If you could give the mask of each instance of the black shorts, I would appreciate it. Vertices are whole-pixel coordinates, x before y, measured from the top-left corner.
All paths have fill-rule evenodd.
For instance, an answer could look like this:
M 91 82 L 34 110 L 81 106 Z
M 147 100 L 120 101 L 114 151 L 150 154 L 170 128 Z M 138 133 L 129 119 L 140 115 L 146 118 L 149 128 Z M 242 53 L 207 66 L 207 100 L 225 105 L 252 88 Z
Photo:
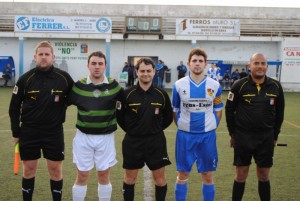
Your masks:
M 123 163 L 123 169 L 140 169 L 146 164 L 151 171 L 155 170 L 171 164 L 167 152 L 166 139 L 164 133 L 152 136 L 135 137 L 129 136 L 127 133 L 125 136 L 122 143 Z
M 34 128 L 28 126 L 22 125 L 21 128 L 21 133 L 19 139 L 20 156 L 21 160 L 36 160 L 41 158 L 41 150 L 43 153 L 44 158 L 54 161 L 60 161 L 64 160 L 64 137 L 63 128 L 64 127 L 60 126 L 54 129 L 50 129 Z
M 246 134 L 242 132 L 237 131 L 234 136 L 235 141 L 234 152 L 234 161 L 233 165 L 238 166 L 249 166 L 251 163 L 252 157 L 253 157 L 258 167 L 264 168 L 268 168 L 272 167 L 273 163 L 274 147 L 274 139 L 273 132 L 269 132 L 258 134 L 259 133 Z

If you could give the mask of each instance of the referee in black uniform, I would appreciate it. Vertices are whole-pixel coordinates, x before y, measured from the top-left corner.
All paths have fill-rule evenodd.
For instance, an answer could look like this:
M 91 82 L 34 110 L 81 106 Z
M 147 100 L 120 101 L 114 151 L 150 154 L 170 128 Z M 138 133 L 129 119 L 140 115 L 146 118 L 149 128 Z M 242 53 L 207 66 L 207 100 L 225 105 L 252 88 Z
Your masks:
M 281 84 L 277 81 L 266 76 L 266 72 L 268 68 L 266 57 L 261 53 L 254 53 L 251 58 L 249 65 L 250 75 L 235 82 L 228 95 L 226 106 L 226 117 L 227 125 L 231 139 L 231 145 L 234 149 L 234 164 L 236 167 L 236 173 L 233 186 L 232 197 L 232 201 L 241 201 L 244 193 L 245 183 L 247 178 L 252 157 L 253 157 L 256 164 L 258 183 L 258 190 L 261 201 L 271 201 L 269 175 L 270 169 L 273 164 L 274 147 L 278 138 L 284 117 L 284 96 Z
M 154 180 L 156 201 L 164 201 L 166 196 L 167 188 L 165 173 L 165 166 L 171 164 L 167 153 L 166 140 L 163 130 L 167 128 L 172 122 L 172 108 L 168 94 L 163 89 L 152 86 L 152 81 L 155 74 L 155 66 L 153 62 L 150 58 L 141 58 L 137 64 L 136 72 L 139 79 L 137 86 L 133 86 L 125 91 L 125 95 L 122 101 L 121 105 L 117 106 L 117 117 L 118 123 L 126 133 L 122 144 L 123 162 L 123 168 L 125 169 L 125 173 L 123 187 L 123 196 L 125 201 L 134 201 L 134 187 L 139 170 L 146 164 L 152 172 Z
M 62 124 L 65 120 L 66 107 L 65 102 L 66 97 L 73 85 L 73 81 L 68 73 L 53 67 L 53 63 L 55 59 L 53 52 L 53 48 L 48 41 L 43 41 L 36 46 L 34 58 L 36 62 L 36 68 L 29 71 L 20 77 L 13 90 L 12 98 L 10 104 L 9 112 L 14 143 L 19 143 L 21 160 L 23 161 L 23 174 L 22 183 L 23 201 L 31 201 L 34 188 L 35 176 L 38 165 L 38 160 L 41 156 L 41 149 L 44 157 L 47 159 L 47 164 L 50 177 L 50 183 L 53 201 L 61 201 L 63 183 L 62 174 L 62 162 L 64 159 L 64 137 Z

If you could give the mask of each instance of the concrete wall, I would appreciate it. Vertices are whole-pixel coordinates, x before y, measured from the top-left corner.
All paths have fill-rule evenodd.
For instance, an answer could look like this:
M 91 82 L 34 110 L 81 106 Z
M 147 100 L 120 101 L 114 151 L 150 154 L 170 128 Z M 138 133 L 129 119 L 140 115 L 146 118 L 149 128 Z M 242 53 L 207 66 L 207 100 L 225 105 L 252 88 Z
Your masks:
M 127 61 L 128 56 L 157 56 L 164 61 L 167 66 L 171 69 L 172 78 L 171 79 L 171 83 L 166 83 L 166 88 L 171 88 L 173 84 L 177 79 L 177 72 L 176 68 L 181 60 L 186 64 L 187 60 L 188 54 L 192 47 L 191 43 L 188 41 L 163 41 L 159 40 L 155 41 L 141 41 L 113 40 L 111 43 L 111 50 L 110 73 L 111 77 L 117 79 L 118 73 L 122 71 L 124 61 Z M 53 44 L 55 53 L 57 57 L 56 65 L 60 65 L 63 59 L 67 61 L 68 71 L 75 80 L 77 80 L 88 74 L 86 67 L 86 58 L 91 52 L 99 50 L 103 51 L 105 54 L 105 40 L 64 39 L 48 39 Z M 224 60 L 247 61 L 254 52 L 264 52 L 270 60 L 276 60 L 281 57 L 278 52 L 279 44 L 272 42 L 227 42 L 205 41 L 197 42 L 197 46 L 206 50 L 208 54 L 208 59 L 213 60 Z M 3 56 L 8 55 L 13 57 L 15 61 L 17 79 L 19 76 L 19 46 L 17 38 L 0 38 L 0 51 Z M 40 41 L 46 39 L 39 39 L 27 38 L 24 42 L 24 72 L 28 71 L 32 63 L 35 45 Z M 75 43 L 76 47 L 70 47 L 70 53 L 62 53 L 61 47 L 67 47 L 62 44 L 69 43 Z M 88 44 L 88 53 L 80 53 L 80 44 Z
M 173 17 L 178 18 L 183 17 L 220 18 L 235 18 L 239 19 L 248 18 L 282 19 L 300 19 L 300 13 L 298 8 L 271 8 L 259 7 L 255 8 L 251 7 L 239 7 L 227 6 L 223 7 L 219 6 L 190 6 L 158 5 L 125 5 L 93 4 L 87 4 L 73 3 L 75 4 L 66 3 L 62 4 L 58 3 L 26 3 L 12 2 L 8 3 L 0 2 L 0 13 L 3 15 L 29 14 L 34 15 L 69 15 L 90 15 L 97 16 L 101 15 L 116 16 L 152 16 Z

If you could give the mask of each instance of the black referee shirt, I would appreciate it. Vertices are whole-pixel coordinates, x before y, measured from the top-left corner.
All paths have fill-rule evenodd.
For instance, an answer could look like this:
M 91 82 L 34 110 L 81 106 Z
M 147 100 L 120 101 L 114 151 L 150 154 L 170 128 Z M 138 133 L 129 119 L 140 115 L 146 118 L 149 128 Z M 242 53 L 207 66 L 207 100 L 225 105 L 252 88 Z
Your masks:
M 233 85 L 230 92 L 229 92 L 225 108 L 226 110 L 226 117 L 227 125 L 230 135 L 234 134 L 236 130 L 242 131 L 246 133 L 253 134 L 262 134 L 267 131 L 274 132 L 274 139 L 277 140 L 283 120 L 284 116 L 284 96 L 281 84 L 277 81 L 267 76 L 264 83 L 257 86 L 253 81 L 250 74 L 249 76 L 239 80 Z
M 36 68 L 29 71 L 19 78 L 13 91 L 12 98 L 10 104 L 9 112 L 11 120 L 11 127 L 14 137 L 19 137 L 20 131 L 20 121 L 24 124 L 36 128 L 54 128 L 57 126 L 62 124 L 65 120 L 66 105 L 65 102 L 66 97 L 73 85 L 73 81 L 69 74 L 52 66 L 48 71 L 42 71 Z
M 170 100 L 168 95 L 165 91 L 160 88 L 155 87 L 151 86 L 146 92 L 139 85 L 134 86 L 129 89 L 125 90 L 124 96 L 122 99 L 122 105 L 117 112 L 117 121 L 120 126 L 128 135 L 137 137 L 140 136 L 161 134 L 165 128 L 166 128 L 172 123 L 173 117 L 173 113 Z

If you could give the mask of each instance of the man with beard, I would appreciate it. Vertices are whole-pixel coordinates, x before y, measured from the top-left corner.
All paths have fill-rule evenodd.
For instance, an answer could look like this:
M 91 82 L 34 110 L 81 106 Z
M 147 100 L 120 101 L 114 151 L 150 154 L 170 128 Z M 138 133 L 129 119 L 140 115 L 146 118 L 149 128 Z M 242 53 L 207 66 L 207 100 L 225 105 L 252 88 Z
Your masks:
M 266 73 L 268 68 L 266 56 L 261 53 L 254 53 L 250 59 L 249 68 L 251 72 L 248 77 L 237 81 L 232 87 L 228 95 L 226 106 L 226 118 L 229 134 L 231 138 L 230 143 L 234 150 L 234 160 L 233 164 L 236 166 L 235 177 L 232 193 L 232 201 L 241 201 L 244 193 L 245 185 L 249 170 L 252 158 L 253 157 L 256 164 L 256 169 L 258 181 L 258 190 L 261 201 L 271 201 L 269 174 L 273 163 L 274 147 L 278 138 L 283 120 L 284 116 L 284 97 L 282 88 L 279 82 L 266 76 Z
M 33 190 L 34 192 L 35 177 L 38 166 L 38 160 L 41 156 L 41 150 L 47 163 L 48 170 L 50 177 L 50 184 L 53 200 L 56 201 L 61 201 L 63 183 L 62 172 L 62 162 L 64 159 L 64 143 L 63 122 L 65 121 L 66 105 L 66 98 L 73 85 L 73 81 L 68 73 L 54 67 L 53 65 L 55 58 L 52 45 L 47 41 L 43 41 L 36 45 L 34 59 L 36 62 L 36 67 L 32 69 L 19 78 L 13 90 L 12 98 L 10 104 L 9 112 L 14 144 L 19 143 L 21 160 L 23 161 L 23 173 L 22 184 L 23 200 L 28 201 L 32 200 Z
M 190 51 L 187 64 L 190 71 L 189 75 L 175 82 L 173 89 L 172 101 L 174 116 L 174 121 L 178 128 L 176 138 L 176 146 L 175 150 L 177 174 L 177 179 L 175 187 L 175 201 L 181 201 L 186 200 L 189 174 L 192 169 L 193 164 L 196 163 L 198 172 L 202 179 L 202 189 L 203 201 L 213 201 L 215 196 L 215 187 L 213 179 L 213 171 L 217 171 L 218 157 L 216 141 L 216 130 L 221 119 L 223 103 L 221 98 L 222 94 L 222 89 L 218 81 L 206 76 L 204 72 L 207 65 L 207 55 L 205 51 L 199 48 L 196 48 Z

